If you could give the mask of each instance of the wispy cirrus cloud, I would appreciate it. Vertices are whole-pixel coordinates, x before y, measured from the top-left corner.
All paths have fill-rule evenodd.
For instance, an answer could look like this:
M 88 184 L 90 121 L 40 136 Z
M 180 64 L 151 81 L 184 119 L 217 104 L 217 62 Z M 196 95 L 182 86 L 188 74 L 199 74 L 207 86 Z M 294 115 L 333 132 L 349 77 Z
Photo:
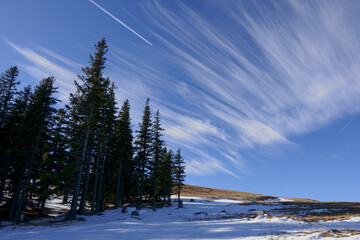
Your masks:
M 29 61 L 28 63 L 21 63 L 20 65 L 26 72 L 39 80 L 46 77 L 53 76 L 56 78 L 56 83 L 60 88 L 59 90 L 61 95 L 60 96 L 61 100 L 67 100 L 70 92 L 74 92 L 75 88 L 73 82 L 77 75 L 74 71 L 70 70 L 75 66 L 79 66 L 79 64 L 62 56 L 51 51 L 45 48 L 39 47 L 37 52 L 28 48 L 20 46 L 8 40 L 5 40 L 10 46 Z M 54 61 L 49 59 L 55 59 L 61 62 L 65 67 Z
M 175 83 L 177 92 L 190 107 L 196 117 L 211 122 L 212 126 L 227 135 L 224 144 L 200 143 L 198 137 L 201 133 L 188 131 L 186 124 L 179 123 L 174 127 L 170 127 L 169 136 L 188 140 L 196 144 L 213 147 L 219 151 L 227 145 L 229 150 L 237 153 L 245 148 L 251 148 L 258 145 L 289 144 L 292 136 L 305 134 L 325 126 L 342 117 L 360 111 L 360 45 L 359 40 L 360 32 L 354 23 L 360 20 L 349 2 L 341 3 L 335 1 L 289 2 L 279 1 L 266 3 L 229 1 L 225 3 L 211 3 L 207 8 L 208 14 L 185 3 L 177 2 L 175 11 L 166 4 L 158 2 L 146 3 L 144 7 L 148 17 L 155 26 L 153 34 L 166 50 L 168 59 L 178 66 L 185 80 Z M 226 162 L 225 166 L 230 167 L 229 162 L 235 162 L 233 157 L 224 159 L 219 154 L 216 158 Z M 229 25 L 218 25 L 224 18 Z M 241 162 L 241 157 L 235 157 Z
M 167 135 L 177 140 L 187 140 L 194 141 L 194 138 L 198 137 L 201 135 L 214 136 L 223 140 L 226 140 L 226 137 L 224 133 L 216 127 L 208 120 L 204 120 L 181 116 L 176 122 L 175 120 L 176 126 L 167 126 L 166 131 Z

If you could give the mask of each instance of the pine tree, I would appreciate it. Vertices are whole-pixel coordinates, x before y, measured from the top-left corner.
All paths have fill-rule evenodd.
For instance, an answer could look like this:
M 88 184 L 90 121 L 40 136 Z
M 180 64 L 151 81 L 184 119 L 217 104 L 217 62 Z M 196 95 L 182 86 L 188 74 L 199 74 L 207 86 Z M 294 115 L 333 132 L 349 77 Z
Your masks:
M 55 171 L 53 173 L 55 179 L 54 188 L 55 186 L 54 193 L 58 195 L 63 195 L 63 203 L 67 203 L 68 195 L 71 189 L 71 179 L 73 174 L 74 168 L 73 160 L 71 154 L 70 141 L 69 137 L 71 133 L 69 126 L 69 114 L 67 109 L 62 108 L 58 110 L 58 111 L 56 116 L 50 144 L 50 150 L 52 153 L 50 156 L 52 160 Z
M 7 143 L 5 141 L 8 136 L 7 136 L 5 128 L 4 128 L 10 113 L 15 98 L 17 94 L 16 85 L 21 84 L 16 79 L 18 75 L 18 70 L 16 66 L 13 66 L 6 70 L 4 74 L 1 75 L 0 80 L 0 140 L 0 160 L 4 160 L 0 162 L 0 202 L 1 204 L 4 189 L 5 187 L 7 175 L 6 171 L 8 166 L 8 160 L 10 159 L 5 159 L 5 151 Z M 5 142 L 1 142 L 2 139 Z
M 171 192 L 172 194 L 173 178 L 172 174 L 173 172 L 173 154 L 172 150 L 167 151 L 166 147 L 165 146 L 162 150 L 161 159 L 159 166 L 159 196 L 161 196 L 164 200 L 165 201 L 170 202 Z
M 68 193 L 70 189 L 70 182 L 69 180 L 72 176 L 73 168 L 71 164 L 71 159 L 69 155 L 69 146 L 66 127 L 67 125 L 67 117 L 65 109 L 59 109 L 53 122 L 51 123 L 53 126 L 48 133 L 47 139 L 49 139 L 42 147 L 40 150 L 40 156 L 37 162 L 37 173 L 36 180 L 32 189 L 33 195 L 36 195 L 40 208 L 40 213 L 44 215 L 44 207 L 47 200 L 54 195 L 63 195 Z
M 101 124 L 101 129 L 99 125 L 99 128 L 101 132 L 100 136 L 100 145 L 103 150 L 101 161 L 102 160 L 100 167 L 99 186 L 97 190 L 96 205 L 96 212 L 103 211 L 103 206 L 107 203 L 107 199 L 104 199 L 105 195 L 103 194 L 108 193 L 105 188 L 105 183 L 113 180 L 109 179 L 109 175 L 105 173 L 105 166 L 110 164 L 113 160 L 111 150 L 112 152 L 112 145 L 111 141 L 115 133 L 114 130 L 116 122 L 116 111 L 117 113 L 115 94 L 115 87 L 114 83 L 111 83 L 103 99 L 103 105 L 102 110 L 100 114 L 100 118 L 103 121 L 99 121 Z M 92 204 L 95 202 L 95 196 L 96 190 L 93 194 Z M 109 78 L 106 82 L 110 83 Z
M 174 158 L 174 169 L 173 167 L 175 183 L 177 188 L 178 200 L 178 208 L 182 207 L 181 206 L 180 201 L 180 194 L 183 184 L 185 177 L 185 163 L 181 155 L 181 153 L 180 148 L 179 148 Z
M 124 178 L 130 179 L 134 171 L 133 162 L 133 148 L 132 144 L 133 138 L 131 126 L 130 109 L 130 105 L 128 99 L 126 99 L 123 104 L 123 105 L 119 114 L 119 119 L 115 127 L 115 132 L 114 143 L 115 151 L 114 155 L 117 156 L 117 163 L 116 184 L 115 196 L 114 205 L 117 209 L 122 203 L 123 184 Z M 130 187 L 130 184 L 126 184 L 126 186 Z
M 25 118 L 25 114 L 28 108 L 32 93 L 30 85 L 20 92 L 15 100 L 11 111 L 8 118 L 7 123 L 1 130 L 0 147 L 0 178 L 1 182 L 0 189 L 0 202 L 2 199 L 3 191 L 7 188 L 8 192 L 13 196 L 20 176 L 21 169 L 23 164 L 24 156 L 21 155 L 22 151 L 25 147 L 25 140 L 24 136 L 26 136 L 22 130 L 23 130 Z
M 90 67 L 81 68 L 84 74 L 77 77 L 84 83 L 81 85 L 75 81 L 75 83 L 77 90 L 76 94 L 71 94 L 70 97 L 72 117 L 72 126 L 78 128 L 74 133 L 73 140 L 72 140 L 74 151 L 79 153 L 77 155 L 78 167 L 75 186 L 72 200 L 71 209 L 68 215 L 68 219 L 76 219 L 76 212 L 80 189 L 84 164 L 88 164 L 89 159 L 85 159 L 89 152 L 88 147 L 91 129 L 96 125 L 96 117 L 95 113 L 99 112 L 99 105 L 101 102 L 107 87 L 104 83 L 103 72 L 105 66 L 107 47 L 104 37 L 95 47 L 97 51 L 94 56 L 90 55 Z M 77 141 L 81 141 L 81 145 L 77 146 Z M 85 170 L 90 172 L 90 167 Z M 86 195 L 82 197 L 86 200 Z M 86 190 L 82 192 L 86 194 Z
M 140 187 L 138 183 L 137 186 L 139 186 L 138 197 L 138 205 L 141 207 L 143 203 L 144 183 L 146 175 L 147 177 L 147 172 L 152 155 L 152 139 L 151 124 L 152 126 L 151 117 L 151 113 L 149 103 L 149 99 L 147 99 L 146 102 L 143 114 L 142 123 L 139 123 L 139 129 L 137 133 L 135 144 L 136 154 L 137 168 L 138 178 L 140 182 Z
M 152 174 L 153 182 L 153 189 L 152 204 L 155 205 L 157 194 L 157 187 L 158 177 L 159 165 L 161 157 L 162 150 L 164 143 L 162 139 L 162 134 L 161 132 L 165 130 L 161 127 L 160 118 L 160 114 L 158 109 L 155 116 L 155 122 L 154 120 L 152 128 L 153 140 L 153 147 L 152 145 L 153 151 L 153 157 L 151 165 Z
M 18 69 L 15 65 L 6 70 L 4 74 L 0 77 L 0 130 L 5 125 L 6 119 L 9 114 L 9 109 L 11 109 L 12 102 L 16 94 L 17 94 L 16 85 L 19 85 L 20 83 L 19 81 L 15 81 L 18 75 Z
M 38 86 L 36 87 L 31 99 L 29 107 L 26 113 L 26 119 L 24 122 L 24 134 L 27 134 L 28 143 L 29 143 L 25 161 L 22 170 L 22 172 L 18 187 L 21 191 L 17 191 L 14 197 L 10 215 L 10 219 L 14 222 L 18 222 L 20 218 L 25 202 L 30 182 L 32 172 L 38 152 L 42 140 L 47 141 L 41 137 L 46 134 L 50 127 L 51 121 L 54 115 L 55 109 L 53 106 L 59 101 L 52 96 L 56 91 L 57 88 L 53 85 L 55 81 L 54 77 L 49 77 L 42 80 Z

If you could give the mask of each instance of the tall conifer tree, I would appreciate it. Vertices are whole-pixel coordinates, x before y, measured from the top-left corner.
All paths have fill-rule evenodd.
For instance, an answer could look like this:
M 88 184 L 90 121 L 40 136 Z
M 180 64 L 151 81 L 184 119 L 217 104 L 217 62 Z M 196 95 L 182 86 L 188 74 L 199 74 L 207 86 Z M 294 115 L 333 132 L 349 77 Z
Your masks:
M 4 74 L 0 77 L 0 129 L 4 126 L 7 117 L 9 113 L 9 109 L 11 109 L 11 106 L 14 98 L 17 93 L 16 86 L 20 84 L 20 82 L 15 80 L 17 77 L 19 72 L 17 67 L 13 66 L 6 70 Z
M 161 126 L 160 119 L 160 115 L 159 110 L 157 110 L 153 124 L 152 128 L 153 138 L 153 147 L 152 145 L 153 151 L 153 158 L 151 163 L 151 167 L 153 182 L 153 189 L 152 204 L 155 205 L 157 194 L 157 188 L 159 167 L 161 156 L 162 150 L 164 143 L 162 139 L 162 131 L 165 131 L 164 130 Z
M 48 136 L 47 132 L 49 131 L 54 114 L 56 110 L 53 106 L 59 101 L 52 96 L 56 91 L 57 88 L 53 85 L 55 81 L 54 77 L 49 77 L 42 80 L 38 86 L 36 87 L 26 114 L 26 119 L 24 122 L 23 134 L 27 134 L 26 138 L 28 139 L 28 151 L 25 155 L 25 161 L 23 167 L 21 176 L 18 187 L 21 191 L 17 191 L 14 197 L 10 215 L 10 219 L 15 222 L 19 221 L 25 202 L 30 182 L 32 172 L 38 152 L 39 148 L 41 148 L 42 141 L 46 142 L 48 139 L 42 139 L 42 135 Z
M 112 156 L 113 156 L 111 147 L 112 145 L 111 141 L 115 133 L 114 129 L 116 122 L 116 112 L 117 112 L 115 96 L 115 86 L 113 82 L 109 87 L 110 82 L 107 78 L 107 90 L 104 96 L 103 101 L 103 105 L 100 112 L 100 119 L 101 126 L 99 126 L 100 136 L 99 140 L 101 152 L 101 160 L 99 181 L 99 185 L 97 190 L 96 203 L 96 212 L 103 211 L 103 205 L 107 200 L 104 199 L 106 191 L 105 187 L 105 183 L 113 180 L 106 178 L 110 175 L 105 174 L 105 166 L 110 164 L 113 160 Z M 92 201 L 94 204 L 94 194 Z
M 7 123 L 1 130 L 2 137 L 0 139 L 0 178 L 1 182 L 0 189 L 0 201 L 2 200 L 3 192 L 6 187 L 11 196 L 15 196 L 16 187 L 20 177 L 24 159 L 23 153 L 26 143 L 24 136 L 24 130 L 23 132 L 24 123 L 26 119 L 25 114 L 28 109 L 32 93 L 30 86 L 26 86 L 18 95 L 14 102 L 12 110 L 9 114 Z
M 78 156 L 77 155 L 78 167 L 75 186 L 74 188 L 71 209 L 68 215 L 68 219 L 76 219 L 76 212 L 80 189 L 84 164 L 91 159 L 86 159 L 91 129 L 96 123 L 94 113 L 98 111 L 99 105 L 102 100 L 104 89 L 104 84 L 103 71 L 105 66 L 107 47 L 105 39 L 100 40 L 95 47 L 96 51 L 94 56 L 90 55 L 90 67 L 84 67 L 82 70 L 84 75 L 79 75 L 78 77 L 82 83 L 82 86 L 75 80 L 75 85 L 77 89 L 76 94 L 71 94 L 70 99 L 72 113 L 73 127 L 78 127 L 78 132 L 75 132 L 73 142 L 74 146 L 77 150 Z M 75 146 L 78 141 L 82 142 L 80 146 Z M 89 167 L 86 171 L 90 171 Z M 85 200 L 87 198 L 83 196 Z
M 183 184 L 185 177 L 185 162 L 181 155 L 181 151 L 180 148 L 179 148 L 176 153 L 174 159 L 174 167 L 173 167 L 175 183 L 177 188 L 178 200 L 178 207 L 181 207 L 180 200 L 180 194 Z
M 167 151 L 166 147 L 165 146 L 162 150 L 161 161 L 160 159 L 159 170 L 159 194 L 162 198 L 163 196 L 164 201 L 170 202 L 171 192 L 172 194 L 173 180 L 172 170 L 173 168 L 173 154 L 172 150 Z
M 138 203 L 141 208 L 143 203 L 144 183 L 147 173 L 149 165 L 152 155 L 152 136 L 151 127 L 152 123 L 151 118 L 151 114 L 149 102 L 147 98 L 143 114 L 142 122 L 139 125 L 139 129 L 137 132 L 136 141 L 135 139 L 136 156 L 135 160 L 137 161 L 137 166 L 138 178 L 140 182 L 139 184 Z
M 18 75 L 18 70 L 16 66 L 13 66 L 6 70 L 0 77 L 0 202 L 1 204 L 3 193 L 5 186 L 8 172 L 6 172 L 9 166 L 9 160 L 5 153 L 6 149 L 8 145 L 8 133 L 6 133 L 5 125 L 7 121 L 15 98 L 17 94 L 16 84 L 17 85 L 21 84 L 16 79 Z
M 114 203 L 116 209 L 121 205 L 122 201 L 123 186 L 124 177 L 130 179 L 133 172 L 133 148 L 132 144 L 133 138 L 131 126 L 130 109 L 130 105 L 128 100 L 126 99 L 123 104 L 123 105 L 119 114 L 119 119 L 115 127 L 115 140 L 114 138 L 115 146 L 115 156 L 117 156 L 117 160 L 118 166 L 117 166 L 115 198 Z M 131 184 L 128 185 L 128 189 Z

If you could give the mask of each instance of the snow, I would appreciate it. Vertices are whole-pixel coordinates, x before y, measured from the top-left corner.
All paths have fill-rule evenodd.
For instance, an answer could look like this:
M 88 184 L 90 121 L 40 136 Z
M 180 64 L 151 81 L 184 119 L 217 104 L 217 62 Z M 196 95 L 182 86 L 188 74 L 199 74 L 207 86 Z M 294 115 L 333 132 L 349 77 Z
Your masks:
M 31 224 L 20 226 L 6 226 L 0 229 L 0 239 L 88 239 L 252 239 L 256 240 L 271 239 L 321 239 L 321 233 L 330 229 L 347 229 L 360 230 L 360 217 L 353 217 L 347 220 L 340 221 L 316 222 L 308 223 L 284 217 L 268 217 L 267 212 L 284 207 L 281 203 L 251 204 L 242 204 L 240 200 L 224 199 L 205 199 L 193 197 L 183 197 L 184 207 L 178 210 L 176 202 L 170 207 L 165 207 L 154 211 L 145 207 L 139 211 L 139 216 L 132 218 L 131 213 L 136 209 L 128 207 L 128 213 L 122 213 L 121 209 L 107 211 L 99 215 L 89 216 L 83 216 L 86 221 L 81 221 L 49 223 L 49 218 L 31 222 Z M 48 206 L 52 204 L 61 211 L 69 206 L 61 207 L 55 198 Z M 357 235 L 341 239 L 360 239 Z M 320 212 L 327 209 L 315 209 L 310 211 Z M 248 217 L 249 213 L 253 213 L 253 218 Z
M 224 204 L 229 203 L 239 203 L 239 204 L 243 203 L 243 201 L 230 199 L 226 199 L 222 198 L 223 199 L 214 199 L 213 202 L 218 203 L 226 203 Z
M 264 200 L 265 202 L 269 201 L 273 201 L 286 202 L 290 202 L 294 201 L 294 200 L 283 198 L 269 198 Z
M 59 216 L 60 213 L 67 212 L 70 210 L 71 206 L 70 204 L 62 204 L 62 197 L 56 197 L 50 200 L 45 203 L 45 208 L 48 208 L 53 210 L 58 214 L 53 214 L 50 216 Z

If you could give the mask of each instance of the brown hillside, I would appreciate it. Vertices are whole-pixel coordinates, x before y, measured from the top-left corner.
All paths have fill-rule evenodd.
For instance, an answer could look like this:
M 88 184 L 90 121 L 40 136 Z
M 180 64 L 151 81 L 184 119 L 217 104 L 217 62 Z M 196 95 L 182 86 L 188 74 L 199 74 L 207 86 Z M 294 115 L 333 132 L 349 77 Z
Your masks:
M 273 196 L 247 192 L 230 190 L 205 187 L 191 185 L 185 184 L 181 192 L 181 195 L 184 196 L 202 197 L 207 198 L 222 198 L 237 199 L 247 201 L 262 201 L 266 200 L 268 201 L 272 199 L 276 202 L 277 197 Z M 297 202 L 317 202 L 317 201 L 309 199 L 297 198 L 286 198 Z

